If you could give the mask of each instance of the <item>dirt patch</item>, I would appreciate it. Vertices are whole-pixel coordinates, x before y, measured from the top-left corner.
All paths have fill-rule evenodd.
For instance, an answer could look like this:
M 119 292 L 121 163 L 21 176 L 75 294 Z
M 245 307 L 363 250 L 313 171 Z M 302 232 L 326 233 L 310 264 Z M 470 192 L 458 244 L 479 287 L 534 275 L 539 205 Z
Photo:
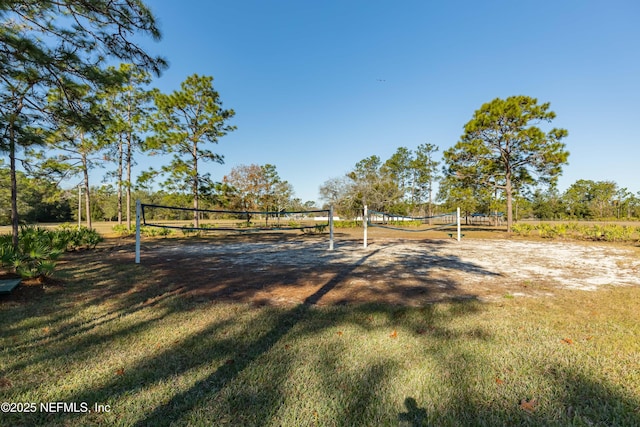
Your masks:
M 640 286 L 640 260 L 632 250 L 592 244 L 498 240 L 464 239 L 460 242 L 444 239 L 403 240 L 377 237 L 365 250 L 358 240 L 337 240 L 333 251 L 328 250 L 327 238 L 287 237 L 262 241 L 245 239 L 172 243 L 168 240 L 148 243 L 143 249 L 143 265 L 159 276 L 165 282 L 198 299 L 234 300 L 263 304 L 334 304 L 375 302 L 406 305 L 416 305 L 452 299 L 475 299 L 489 301 L 511 296 L 551 296 L 558 289 L 576 289 L 590 291 L 606 285 L 623 286 Z
M 262 305 L 378 303 L 415 306 L 441 301 L 464 299 L 495 301 L 506 297 L 535 296 L 539 297 L 552 296 L 561 289 L 592 291 L 604 286 L 640 286 L 640 257 L 634 248 L 594 243 L 509 240 L 501 233 L 492 239 L 465 238 L 460 242 L 442 237 L 443 233 L 423 238 L 399 238 L 387 232 L 374 232 L 367 249 L 363 248 L 360 231 L 337 233 L 334 250 L 330 251 L 327 236 L 305 236 L 297 234 L 210 236 L 199 238 L 144 239 L 142 246 L 142 265 L 134 269 L 134 245 L 131 239 L 111 239 L 92 251 L 83 251 L 66 255 L 59 266 L 61 277 L 79 278 L 86 292 L 73 297 L 100 300 L 123 297 L 132 305 L 171 295 L 198 302 L 215 301 L 233 301 Z M 0 302 L 30 300 L 44 294 L 65 289 L 59 282 L 25 281 L 9 296 L 2 296 Z

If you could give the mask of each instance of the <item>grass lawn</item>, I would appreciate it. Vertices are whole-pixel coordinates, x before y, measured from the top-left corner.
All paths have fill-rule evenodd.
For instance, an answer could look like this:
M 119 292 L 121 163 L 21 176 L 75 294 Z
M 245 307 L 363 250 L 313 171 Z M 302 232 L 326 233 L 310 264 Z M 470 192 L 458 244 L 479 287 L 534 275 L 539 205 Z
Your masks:
M 248 304 L 185 298 L 176 290 L 162 284 L 147 266 L 124 263 L 114 268 L 96 258 L 77 253 L 60 266 L 57 276 L 65 285 L 35 286 L 27 300 L 0 299 L 0 401 L 12 403 L 8 410 L 36 409 L 30 413 L 0 412 L 0 425 L 124 425 L 128 426 L 193 425 L 377 426 L 384 425 L 546 425 L 640 425 L 640 287 L 609 287 L 593 292 L 561 290 L 550 298 L 522 298 L 507 296 L 494 304 L 469 301 L 441 303 L 420 307 L 373 305 L 255 307 Z M 41 404 L 63 402 L 76 407 L 55 406 L 45 411 Z

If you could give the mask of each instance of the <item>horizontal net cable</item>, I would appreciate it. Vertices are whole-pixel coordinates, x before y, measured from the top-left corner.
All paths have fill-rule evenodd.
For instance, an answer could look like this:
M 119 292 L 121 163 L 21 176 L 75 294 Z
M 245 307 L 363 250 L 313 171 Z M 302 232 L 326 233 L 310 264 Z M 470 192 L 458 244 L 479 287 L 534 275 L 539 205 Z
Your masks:
M 205 213 L 237 214 L 245 214 L 256 215 L 260 214 L 264 215 L 291 214 L 320 213 L 325 213 L 329 214 L 330 211 L 328 209 L 322 210 L 311 210 L 289 211 L 243 211 L 221 210 L 187 208 L 183 207 L 176 207 L 163 205 L 147 204 L 140 204 L 144 211 L 144 207 L 157 208 L 162 208 L 174 210 L 195 212 L 194 211 Z
M 403 220 L 425 220 L 432 219 L 441 218 L 449 216 L 456 216 L 456 212 L 445 213 L 431 216 L 412 216 L 396 214 L 389 213 L 370 210 L 367 212 L 371 215 L 381 216 L 391 218 L 399 218 Z

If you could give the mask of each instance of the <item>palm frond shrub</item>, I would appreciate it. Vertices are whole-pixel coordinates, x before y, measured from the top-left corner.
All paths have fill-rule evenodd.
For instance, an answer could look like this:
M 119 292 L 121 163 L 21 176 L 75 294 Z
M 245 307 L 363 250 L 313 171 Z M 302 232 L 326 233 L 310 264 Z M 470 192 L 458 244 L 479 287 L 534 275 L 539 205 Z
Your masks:
M 23 277 L 50 277 L 55 270 L 56 260 L 66 251 L 83 247 L 92 249 L 103 240 L 96 230 L 83 227 L 78 228 L 64 225 L 57 229 L 52 230 L 36 226 L 22 226 L 19 233 L 19 243 L 16 249 L 13 245 L 11 235 L 0 235 L 0 261 L 2 268 L 15 272 Z

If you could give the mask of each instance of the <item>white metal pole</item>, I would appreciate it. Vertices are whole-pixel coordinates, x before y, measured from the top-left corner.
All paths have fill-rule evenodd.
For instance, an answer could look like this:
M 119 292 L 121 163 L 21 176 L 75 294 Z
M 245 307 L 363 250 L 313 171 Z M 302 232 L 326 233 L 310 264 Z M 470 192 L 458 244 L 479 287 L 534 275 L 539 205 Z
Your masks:
M 136 200 L 136 234 L 135 257 L 135 263 L 138 264 L 140 263 L 140 243 L 141 229 L 140 225 L 141 215 L 141 205 L 140 200 Z
M 364 230 L 363 247 L 367 249 L 367 245 L 368 217 L 368 210 L 367 205 L 364 205 L 363 218 L 362 217 Z
M 457 227 L 457 241 L 460 242 L 461 238 L 461 222 L 460 207 L 457 207 L 456 215 Z
M 330 205 L 329 214 L 329 221 L 330 235 L 329 250 L 333 250 L 334 248 L 334 232 L 333 217 L 334 213 L 333 209 L 333 205 Z

